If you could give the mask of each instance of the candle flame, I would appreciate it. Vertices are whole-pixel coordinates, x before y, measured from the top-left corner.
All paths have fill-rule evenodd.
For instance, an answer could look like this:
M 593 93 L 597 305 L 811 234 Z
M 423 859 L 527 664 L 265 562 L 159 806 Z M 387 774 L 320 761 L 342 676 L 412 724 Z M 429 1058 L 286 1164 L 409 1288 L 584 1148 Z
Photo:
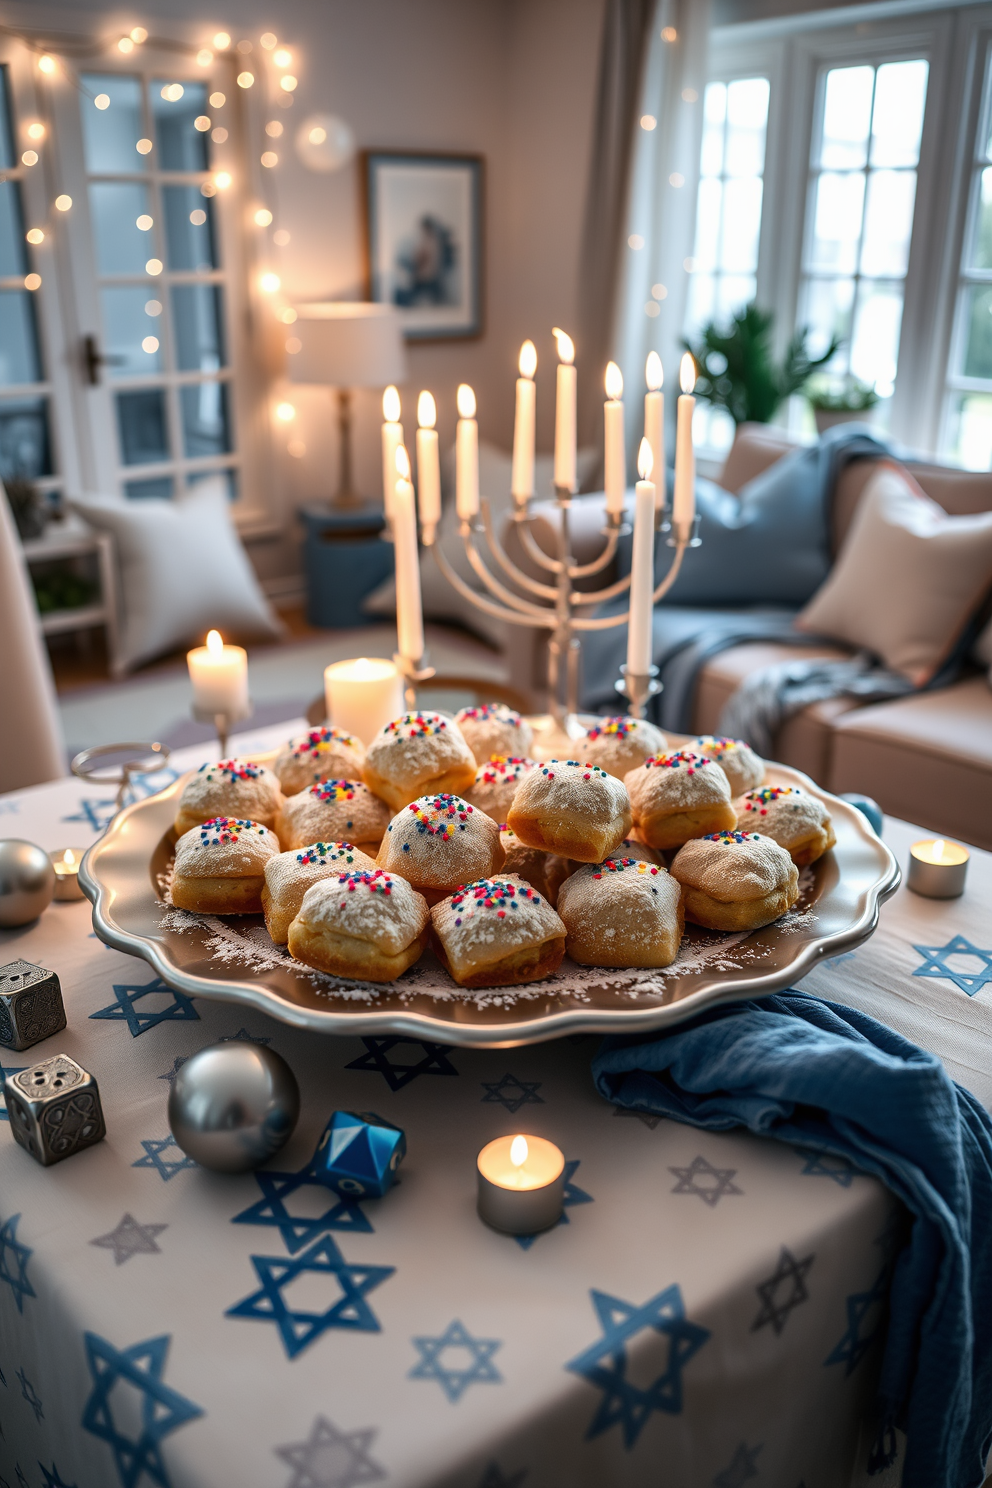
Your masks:
M 575 351 L 574 344 L 570 336 L 559 328 L 553 328 L 553 334 L 556 338 L 558 355 L 561 362 L 569 364 L 574 363 Z
M 651 391 L 659 391 L 663 385 L 663 367 L 659 354 L 653 350 L 647 355 L 645 375 L 647 387 Z
M 526 1162 L 529 1152 L 527 1140 L 523 1135 L 518 1135 L 513 1138 L 510 1150 L 510 1162 L 519 1169 Z
M 696 375 L 695 363 L 691 354 L 687 352 L 682 357 L 680 367 L 680 383 L 683 394 L 692 394 L 695 385 Z
M 437 415 L 435 399 L 429 391 L 425 390 L 420 393 L 418 401 L 418 423 L 421 428 L 430 429 L 435 428 Z
M 388 422 L 399 422 L 401 415 L 401 405 L 399 393 L 395 385 L 389 385 L 384 391 L 382 399 L 382 410 L 384 420 Z
M 519 372 L 522 377 L 533 380 L 536 372 L 537 362 L 537 354 L 535 345 L 532 340 L 526 339 L 521 348 L 518 362 Z
M 72 849 L 68 848 L 64 851 L 63 858 L 63 863 L 68 866 L 75 866 L 75 856 Z
M 945 840 L 941 839 L 936 839 L 932 845 L 932 854 L 935 861 L 940 862 L 944 859 L 945 853 Z
M 607 397 L 612 400 L 618 400 L 622 398 L 623 392 L 623 378 L 620 368 L 614 361 L 610 361 L 607 365 L 604 378 L 604 384 Z
M 475 417 L 477 404 L 473 389 L 468 384 L 460 384 L 457 391 L 457 407 L 460 418 L 471 419 Z
M 396 449 L 395 454 L 395 463 L 397 474 L 401 480 L 409 481 L 411 473 L 411 466 L 408 453 L 404 444 L 399 444 Z
M 223 641 L 220 633 L 215 628 L 208 632 L 206 639 L 206 647 L 211 656 L 219 656 L 223 650 Z
M 642 481 L 649 481 L 653 470 L 653 453 L 649 442 L 646 438 L 642 438 L 639 448 L 637 463 L 638 472 Z

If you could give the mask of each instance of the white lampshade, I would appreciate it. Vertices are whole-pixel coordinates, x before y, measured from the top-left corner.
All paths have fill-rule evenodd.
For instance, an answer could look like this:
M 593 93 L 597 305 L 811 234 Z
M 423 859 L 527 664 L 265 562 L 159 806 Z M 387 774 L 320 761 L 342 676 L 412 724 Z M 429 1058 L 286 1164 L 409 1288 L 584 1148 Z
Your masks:
M 392 306 L 366 302 L 326 302 L 297 306 L 298 317 L 292 329 L 301 343 L 301 350 L 288 359 L 288 376 L 293 383 L 326 385 L 344 389 L 365 387 L 376 388 L 406 381 L 405 351 L 399 316 Z

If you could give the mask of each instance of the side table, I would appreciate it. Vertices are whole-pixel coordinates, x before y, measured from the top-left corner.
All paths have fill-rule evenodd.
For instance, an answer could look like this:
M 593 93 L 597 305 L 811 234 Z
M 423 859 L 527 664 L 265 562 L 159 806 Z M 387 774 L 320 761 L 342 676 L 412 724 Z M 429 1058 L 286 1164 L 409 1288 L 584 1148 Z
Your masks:
M 42 635 L 50 636 L 102 626 L 106 633 L 108 659 L 113 677 L 124 675 L 119 656 L 119 601 L 113 540 L 109 534 L 97 533 L 76 517 L 71 516 L 61 523 L 49 525 L 41 537 L 24 541 L 22 545 L 28 568 L 66 560 L 94 561 L 99 585 L 99 596 L 90 604 L 47 612 L 38 617 Z
M 298 514 L 305 529 L 303 553 L 307 590 L 307 620 L 313 626 L 323 628 L 347 628 L 369 623 L 360 608 L 362 600 L 394 569 L 393 547 L 380 537 L 385 524 L 381 507 L 368 506 L 338 511 L 328 506 L 303 507 Z

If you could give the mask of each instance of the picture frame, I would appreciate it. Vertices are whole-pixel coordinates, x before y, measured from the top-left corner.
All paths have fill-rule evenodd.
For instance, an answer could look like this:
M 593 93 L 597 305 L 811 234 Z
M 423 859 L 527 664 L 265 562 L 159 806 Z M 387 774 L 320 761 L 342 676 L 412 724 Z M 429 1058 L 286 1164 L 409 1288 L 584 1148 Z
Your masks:
M 371 301 L 395 305 L 407 340 L 472 339 L 483 333 L 484 279 L 484 159 L 478 155 L 424 153 L 395 150 L 365 151 L 362 156 L 366 239 L 366 294 Z

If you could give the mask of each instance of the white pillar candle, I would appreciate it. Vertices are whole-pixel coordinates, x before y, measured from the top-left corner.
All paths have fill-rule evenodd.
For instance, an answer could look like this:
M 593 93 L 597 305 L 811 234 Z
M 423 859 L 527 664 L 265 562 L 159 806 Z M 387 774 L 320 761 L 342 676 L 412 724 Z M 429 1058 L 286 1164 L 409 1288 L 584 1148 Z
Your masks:
M 534 381 L 537 362 L 536 348 L 530 339 L 522 344 L 518 363 L 520 375 L 516 383 L 516 393 L 511 488 L 511 492 L 518 507 L 525 507 L 534 494 L 535 443 L 536 437 L 536 385 Z
M 607 399 L 604 405 L 604 482 L 607 513 L 618 516 L 623 510 L 626 487 L 624 413 L 622 400 L 623 382 L 621 371 L 615 362 L 609 361 L 604 380 Z
M 657 352 L 651 351 L 647 358 L 645 375 L 648 390 L 644 400 L 644 435 L 651 447 L 653 461 L 652 473 L 656 491 L 656 511 L 663 511 L 666 502 L 664 413 L 663 372 L 661 360 Z
M 478 1191 L 478 1212 L 483 1221 L 502 1232 L 518 1235 L 533 1234 L 557 1224 L 562 1214 L 564 1194 L 564 1156 L 556 1145 L 541 1137 L 518 1135 L 497 1138 L 486 1145 L 477 1157 Z
M 396 473 L 395 457 L 398 446 L 404 443 L 404 432 L 400 421 L 401 411 L 400 397 L 396 387 L 391 385 L 383 393 L 382 406 L 384 420 L 382 428 L 383 490 L 384 508 L 386 519 L 391 522 Z
M 574 344 L 566 333 L 556 328 L 553 333 L 556 337 L 560 362 L 557 369 L 554 473 L 554 485 L 572 494 L 577 489 L 576 468 L 577 416 L 577 373 L 574 363 Z
M 439 452 L 439 439 L 436 429 L 436 403 L 430 392 L 422 391 L 418 401 L 418 428 L 416 437 L 418 505 L 423 540 L 426 546 L 433 542 L 441 514 L 441 494 Z
M 398 651 L 401 656 L 417 664 L 424 653 L 424 641 L 414 487 L 409 479 L 409 462 L 405 447 L 401 445 L 397 452 L 398 475 L 394 495 L 393 530 L 394 538 Z
M 473 389 L 465 384 L 460 384 L 457 394 L 457 408 L 460 416 L 456 428 L 456 508 L 458 517 L 463 521 L 471 521 L 479 511 L 479 481 L 478 426 L 475 418 L 476 401 Z
M 641 442 L 638 458 L 638 470 L 641 477 L 635 485 L 635 512 L 632 554 L 627 656 L 627 673 L 643 676 L 648 673 L 652 663 L 655 518 L 655 485 L 649 478 L 652 473 L 652 457 L 650 447 L 645 437 Z
M 325 700 L 328 722 L 355 735 L 367 746 L 383 726 L 404 713 L 404 695 L 402 678 L 393 662 L 376 658 L 360 658 L 331 664 L 324 671 Z
M 205 646 L 195 648 L 187 654 L 188 671 L 193 690 L 193 706 L 209 715 L 222 715 L 235 720 L 245 717 L 249 712 L 247 654 L 243 648 L 224 644 L 218 631 L 212 629 L 208 634 Z
M 682 359 L 680 370 L 681 395 L 677 405 L 677 428 L 672 521 L 679 534 L 692 525 L 695 509 L 695 466 L 692 436 L 692 425 L 695 402 L 692 392 L 695 382 L 695 371 L 692 356 L 687 352 Z

